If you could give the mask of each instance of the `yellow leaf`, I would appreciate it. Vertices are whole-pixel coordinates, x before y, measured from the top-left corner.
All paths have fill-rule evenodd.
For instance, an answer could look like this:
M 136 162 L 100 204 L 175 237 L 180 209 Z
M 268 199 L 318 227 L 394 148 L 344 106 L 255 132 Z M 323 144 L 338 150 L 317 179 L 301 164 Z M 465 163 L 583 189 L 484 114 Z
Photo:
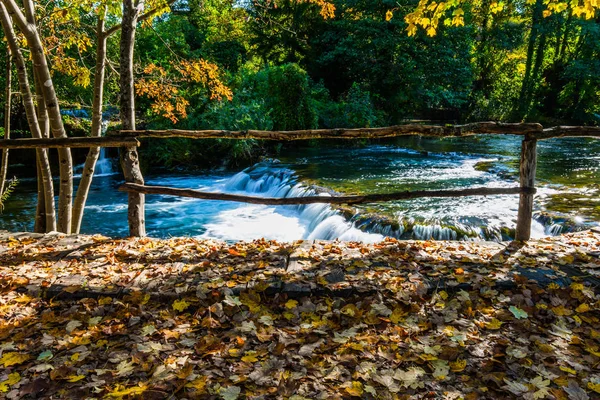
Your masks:
M 558 283 L 553 282 L 548 285 L 548 289 L 551 289 L 556 290 L 560 289 L 560 285 L 556 284 Z
M 586 287 L 581 283 L 579 283 L 575 282 L 571 284 L 570 287 L 573 291 L 580 291 L 584 289 Z
M 561 387 L 565 387 L 567 386 L 569 382 L 568 378 L 564 376 L 560 376 L 560 377 L 554 379 L 553 382 L 557 385 Z
M 288 309 L 292 309 L 296 307 L 298 305 L 298 301 L 290 299 L 285 303 L 285 307 Z
M 552 16 L 552 12 L 548 10 L 544 10 L 543 13 L 543 17 L 545 18 L 550 16 L 551 14 Z
M 590 311 L 590 307 L 588 304 L 584 303 L 580 305 L 574 310 L 579 313 L 584 313 Z
M 397 324 L 403 320 L 405 319 L 403 318 L 409 314 L 402 309 L 403 308 L 397 307 L 393 310 L 393 311 L 389 318 L 392 323 Z
M 288 311 L 287 311 L 283 313 L 283 317 L 288 320 L 291 320 L 295 318 L 295 315 L 292 313 Z
M 560 316 L 567 316 L 572 315 L 573 312 L 562 305 L 556 307 L 552 307 L 551 309 L 555 315 Z
M 358 308 L 353 304 L 349 304 L 345 306 L 339 311 L 343 314 L 348 315 L 352 317 L 355 317 L 359 312 Z
M 70 375 L 72 376 L 68 376 L 67 380 L 72 383 L 77 382 L 86 378 L 85 377 L 84 375 Z
M 19 373 L 17 372 L 9 374 L 9 375 L 7 380 L 3 382 L 9 385 L 13 385 L 17 383 L 21 380 L 21 377 Z
M 347 393 L 351 396 L 356 397 L 361 397 L 364 392 L 363 386 L 361 382 L 357 381 L 352 381 L 350 386 L 345 389 Z
M 122 386 L 118 385 L 114 390 L 106 395 L 107 397 L 118 398 L 122 398 L 128 396 L 136 395 L 140 395 L 146 391 L 147 386 L 143 385 L 139 386 L 136 386 L 126 389 Z
M 198 392 L 195 394 L 201 394 L 205 392 L 207 377 L 205 376 L 201 376 L 192 381 L 187 384 L 186 383 L 186 387 L 195 389 Z
M 562 366 L 560 366 L 559 369 L 570 374 L 575 375 L 577 374 L 576 370 L 573 369 L 568 367 Z
M 255 354 L 257 354 L 253 351 L 248 351 L 250 352 L 246 352 L 246 355 L 240 359 L 244 362 L 250 363 L 257 362 L 258 360 L 258 359 Z
M 98 302 L 99 305 L 107 305 L 112 303 L 112 298 L 108 297 L 102 297 L 104 298 L 100 298 Z
M 597 393 L 600 393 L 600 383 L 594 383 L 590 381 L 587 385 L 588 389 L 589 389 Z
M 28 360 L 31 357 L 27 354 L 20 353 L 14 352 L 8 352 L 3 354 L 2 358 L 0 358 L 0 364 L 4 365 L 4 367 L 8 367 L 13 365 L 17 365 L 22 363 Z
M 230 348 L 228 351 L 229 355 L 232 357 L 239 357 L 241 354 L 241 349 L 234 348 Z
M 590 353 L 596 356 L 596 357 L 600 357 L 600 352 L 599 352 L 597 347 L 595 346 L 593 347 L 586 347 L 585 350 Z
M 456 361 L 452 362 L 449 363 L 451 371 L 454 372 L 461 372 L 466 368 L 467 362 L 466 360 L 458 359 Z
M 445 291 L 441 291 L 440 290 L 439 295 L 443 300 L 446 300 L 448 297 L 448 293 Z
M 75 362 L 79 360 L 80 354 L 81 353 L 74 353 L 71 357 L 71 361 Z
M 8 392 L 10 386 L 15 384 L 19 382 L 21 378 L 20 374 L 15 372 L 8 375 L 8 378 L 4 381 L 0 383 L 0 392 L 4 392 L 4 393 Z
M 490 7 L 491 12 L 493 13 L 497 13 L 503 10 L 504 6 L 504 3 L 502 2 L 493 2 Z
M 492 330 L 496 330 L 500 329 L 503 323 L 496 318 L 492 318 L 492 320 L 485 325 L 486 328 Z
M 187 309 L 190 305 L 187 301 L 183 300 L 175 300 L 172 306 L 174 310 L 182 312 Z

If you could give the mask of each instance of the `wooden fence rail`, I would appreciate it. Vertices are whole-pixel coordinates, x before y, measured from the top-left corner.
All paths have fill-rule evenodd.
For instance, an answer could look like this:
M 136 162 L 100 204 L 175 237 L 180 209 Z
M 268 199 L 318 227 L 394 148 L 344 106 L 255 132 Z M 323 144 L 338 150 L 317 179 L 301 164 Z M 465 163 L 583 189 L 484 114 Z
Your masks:
M 442 138 L 451 137 L 461 137 L 486 134 L 501 134 L 526 136 L 540 140 L 549 139 L 557 137 L 600 137 L 600 127 L 571 126 L 561 126 L 545 129 L 538 123 L 512 123 L 480 122 L 463 125 L 423 125 L 415 124 L 378 128 L 342 129 L 325 129 L 290 131 L 270 131 L 248 130 L 239 131 L 219 130 L 157 130 L 119 131 L 109 132 L 109 136 L 118 137 L 157 138 L 171 138 L 175 137 L 195 139 L 244 139 L 290 141 L 318 139 L 380 139 L 411 135 L 425 136 Z
M 136 147 L 140 146 L 140 142 L 136 138 L 132 137 L 72 137 L 67 138 L 44 138 L 40 139 L 34 138 L 10 139 L 0 140 L 0 149 L 26 149 L 49 148 L 79 148 L 102 147 Z
M 110 132 L 106 137 L 94 138 L 30 139 L 10 139 L 0 140 L 0 148 L 20 149 L 33 148 L 94 147 L 120 147 L 123 171 L 127 181 L 118 189 L 130 193 L 130 198 L 147 194 L 154 194 L 268 205 L 297 205 L 318 203 L 341 204 L 355 204 L 403 200 L 426 197 L 456 197 L 520 194 L 515 240 L 521 241 L 530 240 L 537 161 L 537 141 L 560 137 L 585 137 L 600 138 L 600 127 L 582 127 L 560 126 L 544 129 L 542 125 L 533 123 L 513 123 L 479 122 L 464 125 L 431 125 L 411 124 L 380 128 L 342 129 L 325 129 L 290 131 L 264 131 L 254 130 L 238 131 L 216 130 L 199 130 L 195 131 L 175 130 L 122 131 Z M 418 191 L 381 194 L 342 196 L 312 196 L 296 198 L 268 198 L 199 191 L 198 190 L 144 185 L 142 175 L 133 173 L 138 170 L 136 148 L 140 146 L 138 139 L 147 138 L 168 138 L 179 137 L 195 139 L 247 139 L 284 141 L 318 139 L 379 139 L 410 135 L 428 136 L 441 138 L 452 137 L 461 137 L 481 134 L 504 134 L 524 136 L 522 144 L 520 163 L 520 181 L 518 187 L 504 188 L 472 188 L 461 190 Z M 143 236 L 145 232 L 143 201 L 141 207 L 130 207 L 128 215 L 131 236 Z
M 338 196 L 311 196 L 291 198 L 273 198 L 237 195 L 213 192 L 207 192 L 190 189 L 184 189 L 160 186 L 151 186 L 126 183 L 119 188 L 120 191 L 135 193 L 165 195 L 210 200 L 216 200 L 265 205 L 303 205 L 319 203 L 328 204 L 346 204 L 351 205 L 404 200 L 428 197 L 456 197 L 502 195 L 513 195 L 523 193 L 532 195 L 537 191 L 533 188 L 512 187 L 508 188 L 475 188 L 460 190 L 414 191 L 407 191 L 382 194 Z

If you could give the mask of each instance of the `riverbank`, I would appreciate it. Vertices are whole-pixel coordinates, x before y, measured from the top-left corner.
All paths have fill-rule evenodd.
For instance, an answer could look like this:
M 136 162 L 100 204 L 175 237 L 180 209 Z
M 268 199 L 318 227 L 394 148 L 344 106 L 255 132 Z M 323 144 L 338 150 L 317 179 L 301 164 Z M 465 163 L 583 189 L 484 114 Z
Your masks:
M 104 237 L 0 233 L 0 365 L 0 389 L 7 398 L 227 398 L 405 398 L 553 398 L 596 398 L 600 392 L 600 350 L 599 313 L 600 229 L 516 244 L 512 243 L 421 242 L 388 240 L 377 244 L 311 241 L 285 243 L 263 240 L 230 244 L 221 241 L 188 239 L 111 239 Z

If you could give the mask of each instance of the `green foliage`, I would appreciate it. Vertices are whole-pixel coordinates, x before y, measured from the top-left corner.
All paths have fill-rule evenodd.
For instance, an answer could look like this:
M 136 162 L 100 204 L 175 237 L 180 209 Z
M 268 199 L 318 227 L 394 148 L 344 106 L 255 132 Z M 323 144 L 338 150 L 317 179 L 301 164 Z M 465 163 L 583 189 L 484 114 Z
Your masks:
M 277 130 L 292 130 L 316 128 L 317 122 L 317 116 L 311 101 L 311 90 L 309 84 L 308 74 L 296 64 L 286 64 L 281 66 L 267 68 L 259 72 L 257 78 L 260 81 L 259 86 L 263 90 L 267 107 L 272 110 L 273 128 Z
M 3 193 L 0 193 L 0 212 L 3 211 L 5 203 L 10 197 L 13 193 L 19 182 L 17 178 L 13 177 L 12 179 L 8 181 L 5 188 Z
M 313 98 L 319 117 L 319 127 L 326 128 L 334 128 L 341 127 L 348 128 L 377 127 L 385 124 L 384 113 L 376 108 L 371 98 L 370 92 L 361 88 L 359 84 L 354 83 L 348 92 L 337 102 L 331 100 L 329 93 L 325 87 L 321 84 L 315 85 L 313 89 Z

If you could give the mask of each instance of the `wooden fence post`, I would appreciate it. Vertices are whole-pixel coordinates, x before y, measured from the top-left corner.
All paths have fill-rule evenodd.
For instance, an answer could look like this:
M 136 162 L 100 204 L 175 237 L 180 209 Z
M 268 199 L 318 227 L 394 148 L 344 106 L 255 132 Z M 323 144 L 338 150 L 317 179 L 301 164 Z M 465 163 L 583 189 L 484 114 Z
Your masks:
M 130 236 L 141 237 L 146 236 L 145 223 L 145 195 L 138 193 L 128 193 L 128 219 Z M 129 147 L 124 147 L 120 149 L 120 160 L 126 182 L 144 185 L 144 179 L 140 169 L 137 150 L 134 145 Z
M 529 135 L 522 141 L 522 146 L 520 164 L 520 188 L 535 189 L 535 182 L 537 163 L 537 140 Z M 515 240 L 520 241 L 526 241 L 530 239 L 531 233 L 531 227 L 533 211 L 533 207 L 534 193 L 521 193 L 520 197 Z

